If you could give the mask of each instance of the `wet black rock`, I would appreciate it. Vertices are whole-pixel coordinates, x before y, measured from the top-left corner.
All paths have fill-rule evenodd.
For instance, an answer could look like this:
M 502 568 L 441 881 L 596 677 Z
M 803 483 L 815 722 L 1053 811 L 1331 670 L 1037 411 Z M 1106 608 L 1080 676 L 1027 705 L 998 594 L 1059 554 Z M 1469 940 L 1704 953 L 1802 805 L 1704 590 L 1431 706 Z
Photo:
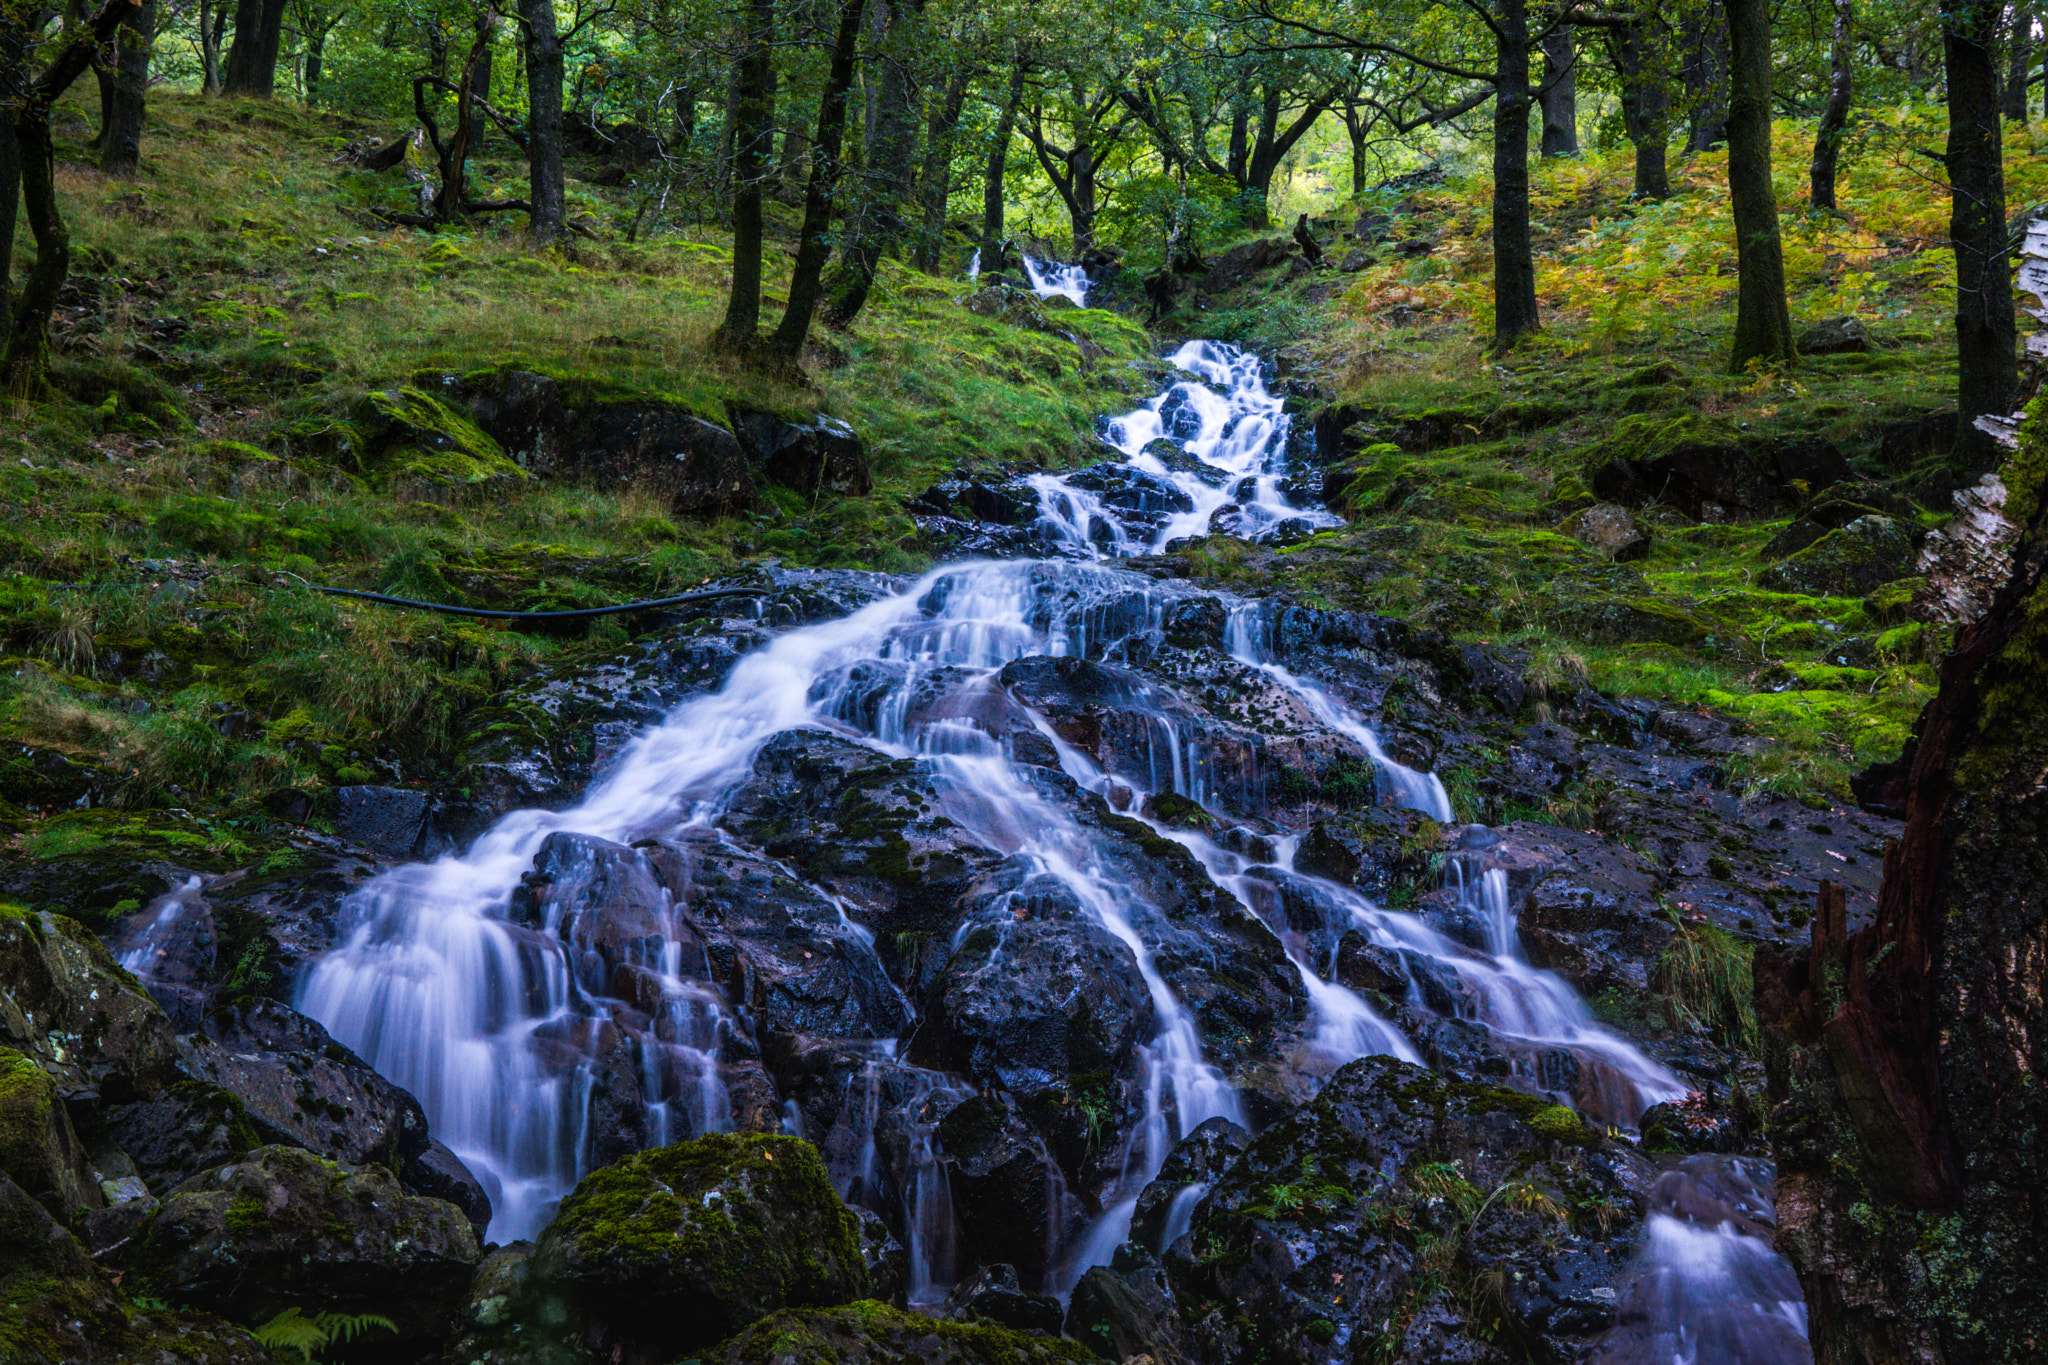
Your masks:
M 735 406 L 728 413 L 741 450 L 767 481 L 780 484 L 809 499 L 824 492 L 864 497 L 873 489 L 864 444 L 849 425 L 823 415 L 808 423 L 797 423 L 767 412 Z
M 1189 1237 L 1165 1257 L 1196 1359 L 1221 1363 L 1264 1351 L 1270 1359 L 1303 1362 L 1349 1361 L 1388 1322 L 1430 1297 L 1432 1242 L 1461 1245 L 1463 1263 L 1507 1286 L 1506 1326 L 1551 1358 L 1570 1358 L 1608 1321 L 1562 1309 L 1588 1299 L 1587 1276 L 1575 1258 L 1607 1259 L 1617 1276 L 1627 1258 L 1628 1230 L 1636 1216 L 1627 1183 L 1615 1167 L 1638 1159 L 1595 1146 L 1576 1116 L 1516 1093 L 1453 1081 L 1391 1059 L 1373 1056 L 1341 1069 L 1310 1105 L 1267 1130 L 1223 1173 L 1195 1211 Z M 1481 1359 L 1493 1323 L 1472 1314 L 1470 1298 L 1450 1294 L 1432 1304 L 1434 1343 L 1409 1359 Z
M 145 1097 L 178 1076 L 172 1027 L 157 1004 L 112 959 L 103 945 L 81 926 L 56 914 L 0 916 L 0 977 L 8 986 L 0 996 L 0 1043 L 24 1053 L 55 1081 L 60 1096 L 96 1096 L 119 1101 Z
M 957 1286 L 946 1302 L 950 1316 L 964 1320 L 980 1320 L 1023 1331 L 1057 1336 L 1062 1329 L 1063 1311 L 1059 1299 L 1049 1295 L 1032 1293 L 1021 1286 L 1016 1268 L 1000 1262 L 984 1265 Z
M 1060 1169 L 1037 1134 L 1007 1098 L 998 1093 L 971 1098 L 951 1109 L 940 1122 L 938 1133 L 943 1149 L 952 1160 L 950 1182 L 956 1218 L 964 1241 L 984 1263 L 1004 1262 L 1014 1267 L 1026 1284 L 1041 1285 L 1051 1265 L 1051 1254 L 1084 1226 L 1084 1211 L 1067 1193 Z

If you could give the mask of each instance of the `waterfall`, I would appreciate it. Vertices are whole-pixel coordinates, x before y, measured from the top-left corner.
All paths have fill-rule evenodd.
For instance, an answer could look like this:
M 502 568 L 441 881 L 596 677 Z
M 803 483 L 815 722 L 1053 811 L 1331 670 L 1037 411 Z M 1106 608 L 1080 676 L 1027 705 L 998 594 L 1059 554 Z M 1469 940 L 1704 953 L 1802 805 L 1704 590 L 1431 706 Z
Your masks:
M 574 808 L 509 814 L 465 852 L 385 872 L 343 902 L 339 945 L 307 969 L 299 1007 L 423 1103 L 436 1133 L 483 1181 L 493 1201 L 492 1239 L 531 1238 L 623 1127 L 645 1146 L 768 1119 L 818 1142 L 842 1196 L 883 1216 L 907 1247 L 912 1301 L 939 1303 L 964 1268 L 940 1124 L 976 1087 L 905 1059 L 918 1007 L 886 970 L 862 915 L 790 866 L 743 847 L 723 825 L 764 744 L 789 730 L 825 730 L 917 773 L 944 820 L 1117 946 L 1142 980 L 1152 1031 L 1134 1049 L 1119 1141 L 1081 1189 L 1053 1171 L 1046 1286 L 1062 1293 L 1127 1239 L 1138 1198 L 1181 1138 L 1209 1118 L 1245 1119 L 1242 1102 L 1159 960 L 1173 917 L 1116 871 L 1110 838 L 1073 803 L 1073 790 L 1185 848 L 1210 882 L 1269 928 L 1312 1013 L 1285 1063 L 1312 1079 L 1367 1054 L 1443 1064 L 1429 1030 L 1447 1020 L 1483 1039 L 1519 1084 L 1620 1127 L 1686 1088 L 1666 1070 L 1598 1024 L 1562 980 L 1521 960 L 1506 874 L 1486 861 L 1487 831 L 1466 828 L 1447 875 L 1482 942 L 1457 942 L 1429 922 L 1295 867 L 1295 838 L 1284 831 L 1242 839 L 1153 817 L 1164 796 L 1223 815 L 1215 754 L 1162 687 L 1144 719 L 1142 758 L 1120 766 L 1078 749 L 996 677 L 1027 658 L 1139 659 L 1162 638 L 1169 608 L 1207 595 L 1110 564 L 1215 530 L 1271 539 L 1336 524 L 1329 512 L 1294 505 L 1285 471 L 1290 418 L 1249 352 L 1192 341 L 1171 356 L 1182 378 L 1103 428 L 1119 460 L 1070 474 L 1034 476 L 1042 534 L 1062 559 L 942 566 L 837 620 L 788 629 L 738 663 L 718 690 L 685 701 L 635 739 Z M 713 969 L 687 910 L 653 871 L 659 857 L 712 845 L 773 866 L 781 880 L 829 905 L 825 934 L 895 990 L 895 1036 L 828 1040 L 857 1063 L 858 1080 L 810 1110 L 779 1093 L 743 1112 L 731 1089 L 733 1057 L 759 1055 L 750 1015 Z M 1290 652 L 1275 603 L 1225 597 L 1221 663 L 1263 680 L 1325 734 L 1374 766 L 1382 799 L 1454 828 L 1456 816 L 1443 782 L 1390 756 L 1372 726 Z M 1394 969 L 1398 983 L 1371 998 L 1338 979 L 1338 941 L 1355 931 Z M 939 964 L 993 928 L 992 972 L 1023 906 L 998 897 L 963 918 Z M 1086 274 L 1025 261 L 1034 289 L 1085 299 Z M 594 922 L 580 897 L 598 887 L 633 914 L 631 927 Z M 1173 1202 L 1166 1229 L 1186 1228 L 1202 1190 L 1190 1185 Z M 1709 1235 L 1697 1228 L 1654 1235 L 1680 1250 Z M 635 1081 L 620 1099 L 621 1055 Z
M 1064 265 L 1054 262 L 1040 262 L 1025 253 L 1021 258 L 1028 284 L 1039 297 L 1063 296 L 1079 307 L 1086 307 L 1086 294 L 1092 284 L 1084 267 L 1077 265 Z

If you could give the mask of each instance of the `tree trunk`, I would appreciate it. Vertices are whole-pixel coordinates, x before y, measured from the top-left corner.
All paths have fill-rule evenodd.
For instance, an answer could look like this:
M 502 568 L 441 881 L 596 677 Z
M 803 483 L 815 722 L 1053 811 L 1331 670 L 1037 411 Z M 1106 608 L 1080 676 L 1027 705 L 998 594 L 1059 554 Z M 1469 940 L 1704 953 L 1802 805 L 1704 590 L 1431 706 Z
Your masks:
M 1370 119 L 1347 107 L 1344 116 L 1347 134 L 1352 191 L 1352 199 L 1357 202 L 1364 194 L 1366 187 L 1367 134 L 1371 126 Z
M 2003 117 L 2023 122 L 2029 117 L 2027 93 L 2034 49 L 2032 32 L 2034 17 L 2030 9 L 2021 5 L 2012 12 L 2007 47 L 2008 67 L 2002 102 Z
M 1725 18 L 1710 5 L 1693 21 L 1691 57 L 1685 72 L 1691 111 L 1690 134 L 1686 149 L 1689 154 L 1709 150 L 1731 138 L 1733 62 L 1732 11 Z
M 13 131 L 21 200 L 36 247 L 36 258 L 13 305 L 0 366 L 0 390 L 15 397 L 40 397 L 48 388 L 47 373 L 50 350 L 49 323 L 68 270 L 70 248 L 56 193 L 50 111 L 55 102 L 90 66 L 96 52 L 112 38 L 117 27 L 134 8 L 132 0 L 110 0 L 86 30 L 66 44 L 32 85 L 28 85 L 26 55 L 10 60 L 17 35 L 25 45 L 28 34 L 15 32 L 16 21 L 0 18 L 0 74 L 15 73 Z
M 138 169 L 145 113 L 145 99 L 151 48 L 157 17 L 157 0 L 148 0 L 130 12 L 115 36 L 114 99 L 103 129 L 104 139 L 100 169 L 104 174 L 123 178 L 132 177 Z
M 1846 128 L 1853 92 L 1850 27 L 1853 19 L 1853 0 L 1834 0 L 1834 19 L 1831 40 L 1831 64 L 1829 96 L 1817 128 L 1810 170 L 1810 203 L 1814 209 L 1837 210 L 1836 183 L 1840 142 Z
M 882 255 L 900 240 L 903 228 L 902 209 L 909 187 L 916 137 L 915 112 L 907 49 L 910 36 L 921 19 L 926 0 L 898 0 L 890 9 L 879 96 L 864 165 L 866 190 L 848 228 L 847 240 L 827 286 L 826 320 L 836 328 L 845 328 L 857 317 L 868 299 Z
M 1576 34 L 1570 26 L 1561 26 L 1547 36 L 1542 46 L 1544 56 L 1545 88 L 1539 98 L 1542 120 L 1541 155 L 1546 158 L 1572 157 L 1578 154 L 1576 95 Z
M 1978 415 L 2007 415 L 2014 406 L 2017 380 L 2015 323 L 2003 177 L 1997 33 L 2000 6 L 1987 0 L 1950 0 L 1942 15 L 1949 124 L 1946 159 L 1951 187 L 1951 233 L 1956 259 L 1957 305 L 1955 321 L 1959 364 L 1956 457 L 1969 469 L 1989 468 L 1997 464 L 1997 448 L 1973 424 Z
M 1529 174 L 1530 53 L 1526 0 L 1498 0 L 1495 19 L 1497 66 L 1494 123 L 1492 225 L 1495 298 L 1494 349 L 1502 352 L 1539 327 L 1530 221 Z
M 816 132 L 812 139 L 804 214 L 784 315 L 768 346 L 773 357 L 793 367 L 800 356 L 823 290 L 822 272 L 830 253 L 830 226 L 839 179 L 849 99 L 856 70 L 856 53 L 866 0 L 840 0 L 840 14 L 826 84 L 821 95 Z
M 1795 357 L 1785 285 L 1782 250 L 1771 170 L 1771 75 L 1769 0 L 1726 0 L 1730 52 L 1728 138 L 1728 169 L 1739 269 L 1737 316 L 1731 356 L 1733 371 L 1743 373 L 1753 361 L 1790 366 Z
M 714 337 L 715 344 L 733 351 L 751 350 L 757 342 L 762 276 L 763 210 L 768 144 L 772 140 L 774 80 L 771 45 L 775 26 L 774 0 L 751 0 L 746 44 L 736 65 L 732 118 L 733 271 L 726 314 Z
M 951 192 L 955 135 L 963 113 L 967 91 L 973 73 L 962 63 L 950 76 L 944 95 L 934 106 L 927 120 L 925 160 L 918 184 L 918 197 L 924 209 L 912 260 L 918 269 L 931 274 L 939 269 L 944 239 L 945 219 Z
M 519 0 L 529 105 L 528 134 L 530 221 L 531 238 L 536 247 L 548 247 L 565 235 L 565 205 L 563 103 L 564 60 L 557 30 L 553 0 Z
M 1639 199 L 1659 201 L 1669 197 L 1668 152 L 1671 94 L 1671 77 L 1663 62 L 1664 46 L 1645 20 L 1623 27 L 1611 49 L 1621 88 L 1621 106 L 1625 130 L 1634 150 L 1633 196 Z
M 13 119 L 0 117 L 0 346 L 11 331 L 12 303 L 12 265 L 21 185 L 20 162 Z M 0 7 L 0 89 L 22 89 L 28 85 L 27 55 L 31 39 L 19 17 Z
M 226 0 L 200 0 L 198 24 L 198 35 L 202 72 L 202 93 L 209 96 L 221 94 L 222 84 L 221 47 L 229 12 Z
M 991 135 L 984 182 L 984 197 L 981 247 L 984 264 L 990 263 L 999 252 L 1004 238 L 1006 168 L 1018 110 L 1021 103 L 1027 67 L 1019 54 L 1011 69 L 1004 101 Z
M 1334 91 L 1309 101 L 1286 130 L 1279 129 L 1283 100 L 1282 91 L 1276 86 L 1269 86 L 1262 100 L 1260 117 L 1255 138 L 1246 161 L 1242 184 L 1246 199 L 1256 210 L 1258 227 L 1269 227 L 1272 223 L 1269 204 L 1272 181 L 1286 155 L 1315 122 L 1336 96 Z
M 269 98 L 274 92 L 275 71 L 279 53 L 286 0 L 237 0 L 234 34 L 227 57 L 223 85 L 224 94 Z
M 2048 712 L 2048 493 L 2039 413 L 2023 424 L 2005 511 L 2021 526 L 2013 573 L 1982 617 L 1961 629 L 1899 765 L 1905 812 L 1903 833 L 1886 854 L 1874 922 L 1850 935 L 1839 898 L 1824 896 L 1809 949 L 1795 956 L 1760 945 L 1754 970 L 1770 1083 L 1772 1152 L 1778 1162 L 1776 1247 L 1791 1260 L 1805 1288 L 1815 1365 L 1910 1361 L 1970 1365 L 2037 1360 L 2048 1337 L 2048 1297 L 2040 1293 L 2040 1235 L 2048 1209 L 2042 1154 L 2048 1151 L 2048 1013 L 2042 975 L 2048 952 L 2048 803 L 2040 795 L 2048 754 L 2039 717 Z
M 324 28 L 306 35 L 306 48 L 303 61 L 303 75 L 304 99 L 308 106 L 316 106 L 324 67 L 324 44 L 331 29 Z

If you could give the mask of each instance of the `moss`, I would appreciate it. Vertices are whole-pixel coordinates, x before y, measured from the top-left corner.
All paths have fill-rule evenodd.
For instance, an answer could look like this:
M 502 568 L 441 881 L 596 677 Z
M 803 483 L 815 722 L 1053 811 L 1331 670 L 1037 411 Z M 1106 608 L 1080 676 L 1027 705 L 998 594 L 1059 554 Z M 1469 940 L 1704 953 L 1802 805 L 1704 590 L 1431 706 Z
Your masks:
M 1527 1119 L 1530 1127 L 1547 1139 L 1584 1146 L 1592 1145 L 1595 1140 L 1581 1117 L 1569 1107 L 1552 1105 L 1542 1109 Z
M 827 1303 L 837 1284 L 866 1282 L 857 1221 L 839 1200 L 814 1146 L 797 1139 L 757 1134 L 720 1134 L 638 1154 L 586 1176 L 566 1200 L 544 1237 L 578 1262 L 602 1263 L 604 1279 L 610 1284 L 659 1283 L 683 1268 L 723 1305 L 758 1301 L 765 1295 L 780 1303 Z M 744 1217 L 735 1216 L 734 1203 L 742 1199 L 752 1205 Z
M 0 1048 L 0 1171 L 32 1191 L 47 1183 L 48 1173 L 40 1168 L 49 1146 L 51 1121 L 58 1101 L 54 1082 L 32 1059 L 12 1049 Z

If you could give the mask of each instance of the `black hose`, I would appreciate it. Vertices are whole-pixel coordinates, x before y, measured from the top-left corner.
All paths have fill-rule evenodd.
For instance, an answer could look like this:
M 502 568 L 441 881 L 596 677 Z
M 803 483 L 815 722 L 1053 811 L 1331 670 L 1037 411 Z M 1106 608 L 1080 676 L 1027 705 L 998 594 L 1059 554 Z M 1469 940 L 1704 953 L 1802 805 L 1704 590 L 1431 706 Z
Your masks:
M 699 590 L 690 593 L 611 606 L 555 611 L 524 611 L 477 608 L 425 602 L 377 593 L 331 587 L 312 583 L 294 574 L 286 574 L 311 590 L 322 594 L 369 601 L 388 606 L 408 608 L 448 615 L 522 621 L 588 619 L 636 611 L 657 609 L 691 602 L 738 596 L 761 597 L 771 595 L 767 589 L 740 587 Z M 51 590 L 83 590 L 118 587 L 144 587 L 150 584 L 45 584 Z

